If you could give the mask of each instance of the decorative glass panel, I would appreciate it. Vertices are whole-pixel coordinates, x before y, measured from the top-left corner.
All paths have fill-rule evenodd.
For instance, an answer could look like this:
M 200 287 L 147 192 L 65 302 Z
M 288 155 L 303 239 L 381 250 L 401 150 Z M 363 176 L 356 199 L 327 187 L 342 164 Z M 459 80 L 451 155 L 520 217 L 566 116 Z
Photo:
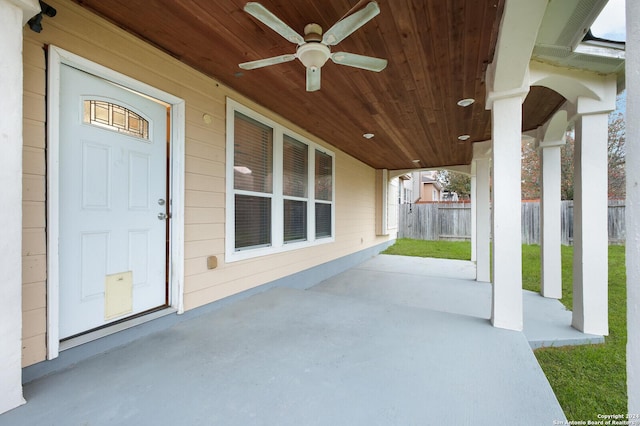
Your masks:
M 315 155 L 315 198 L 320 200 L 331 201 L 332 199 L 332 165 L 333 157 L 318 150 L 316 150 Z
M 316 238 L 330 237 L 331 235 L 332 222 L 331 219 L 331 204 L 320 203 L 316 203 L 315 209 L 316 229 Z
M 273 129 L 242 114 L 235 112 L 234 129 L 234 189 L 266 193 L 272 193 L 273 167 Z
M 143 139 L 149 140 L 149 122 L 134 112 L 126 108 L 119 105 L 104 101 L 92 100 L 84 100 L 84 123 L 94 125 L 106 129 L 122 133 Z
M 240 195 L 235 195 L 235 247 L 237 251 L 244 248 L 252 248 L 262 246 L 269 246 L 271 243 L 271 198 Z
M 284 241 L 286 242 L 303 241 L 307 239 L 307 203 L 304 201 L 284 200 Z
M 290 137 L 285 135 L 283 143 L 283 191 L 285 196 L 306 197 L 308 189 L 308 146 Z

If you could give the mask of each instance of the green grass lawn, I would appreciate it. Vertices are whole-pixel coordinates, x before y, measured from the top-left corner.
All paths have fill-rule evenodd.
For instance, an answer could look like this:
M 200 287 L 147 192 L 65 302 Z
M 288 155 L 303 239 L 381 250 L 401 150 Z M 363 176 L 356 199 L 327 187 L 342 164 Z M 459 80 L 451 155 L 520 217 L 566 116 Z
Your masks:
M 547 348 L 539 349 L 534 352 L 554 391 L 568 419 L 576 421 L 598 420 L 597 414 L 621 414 L 627 412 L 626 377 L 626 290 L 625 251 L 624 246 L 610 246 L 608 259 L 609 271 L 609 322 L 610 332 L 604 344 L 555 348 Z M 429 241 L 398 239 L 396 243 L 383 253 L 388 254 L 470 260 L 470 242 Z M 540 247 L 536 245 L 523 245 L 522 251 L 523 265 L 523 288 L 533 291 L 540 291 Z M 562 255 L 563 297 L 561 301 L 568 309 L 572 309 L 572 265 L 573 247 L 562 246 Z
M 383 253 L 388 254 L 410 256 L 466 260 L 470 260 L 471 256 L 471 246 L 470 242 L 433 241 L 416 240 L 404 238 L 400 238 L 396 240 L 395 244 L 386 249 Z
M 573 420 L 597 420 L 597 414 L 612 413 L 620 414 L 627 413 L 626 372 L 626 287 L 625 246 L 609 246 L 608 264 L 609 268 L 609 336 L 605 338 L 605 344 L 556 348 L 536 349 L 535 355 L 548 378 L 568 419 Z M 568 309 L 572 309 L 572 264 L 573 248 L 562 246 L 563 281 L 563 302 Z M 524 263 L 528 264 L 526 268 L 540 270 L 539 246 L 523 246 L 523 282 L 527 281 L 528 289 L 539 291 L 539 271 L 537 281 L 531 277 L 525 278 Z

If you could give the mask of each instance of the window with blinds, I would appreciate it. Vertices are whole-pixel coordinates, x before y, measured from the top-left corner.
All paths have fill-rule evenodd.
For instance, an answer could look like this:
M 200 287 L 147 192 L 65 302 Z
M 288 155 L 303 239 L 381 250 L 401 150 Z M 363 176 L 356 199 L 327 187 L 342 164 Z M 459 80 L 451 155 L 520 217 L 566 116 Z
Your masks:
M 236 111 L 234 123 L 234 175 L 233 184 L 236 191 L 235 198 L 235 250 L 257 247 L 269 246 L 271 242 L 271 202 L 273 183 L 273 129 L 254 120 Z
M 333 176 L 333 158 L 329 155 L 316 149 L 315 154 L 315 197 L 316 201 L 315 208 L 316 238 L 324 238 L 332 236 L 332 222 L 331 218 L 332 206 Z
M 264 193 L 272 193 L 273 168 L 273 129 L 236 111 L 234 133 L 235 137 L 234 146 L 234 189 Z
M 226 232 L 227 261 L 234 261 L 320 243 L 333 241 L 334 213 L 333 202 L 334 158 L 332 153 L 301 136 L 231 100 L 228 100 L 227 114 L 227 169 L 228 203 Z
M 308 146 L 305 144 L 285 135 L 283 139 L 283 199 L 284 215 L 283 219 L 284 235 L 284 243 L 299 241 L 303 241 L 307 239 L 308 172 Z

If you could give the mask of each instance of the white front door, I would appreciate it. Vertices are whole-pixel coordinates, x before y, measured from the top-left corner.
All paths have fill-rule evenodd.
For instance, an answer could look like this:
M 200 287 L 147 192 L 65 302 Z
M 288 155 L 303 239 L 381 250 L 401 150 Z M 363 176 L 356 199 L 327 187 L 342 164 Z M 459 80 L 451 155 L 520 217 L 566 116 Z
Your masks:
M 167 106 L 95 76 L 65 65 L 61 65 L 60 78 L 59 230 L 59 338 L 63 339 L 167 304 L 167 219 L 162 215 L 168 213 L 167 182 Z

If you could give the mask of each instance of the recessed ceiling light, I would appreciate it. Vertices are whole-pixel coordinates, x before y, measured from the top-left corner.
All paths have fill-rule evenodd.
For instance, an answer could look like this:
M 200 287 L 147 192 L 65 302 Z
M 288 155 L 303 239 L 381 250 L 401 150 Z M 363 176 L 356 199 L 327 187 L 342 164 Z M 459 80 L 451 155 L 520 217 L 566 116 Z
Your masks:
M 419 159 L 415 159 L 411 161 L 414 163 L 416 163 L 416 164 L 420 162 L 420 160 Z
M 465 141 L 469 139 L 470 139 L 470 135 L 464 134 L 466 135 L 462 135 L 458 136 L 458 139 L 461 141 Z
M 372 133 L 366 133 L 362 135 L 364 136 L 363 137 L 367 139 L 372 139 L 375 135 Z
M 467 99 L 462 99 L 457 102 L 457 106 L 458 105 L 462 107 L 466 107 L 469 106 L 475 102 L 475 99 L 471 98 L 465 98 Z

